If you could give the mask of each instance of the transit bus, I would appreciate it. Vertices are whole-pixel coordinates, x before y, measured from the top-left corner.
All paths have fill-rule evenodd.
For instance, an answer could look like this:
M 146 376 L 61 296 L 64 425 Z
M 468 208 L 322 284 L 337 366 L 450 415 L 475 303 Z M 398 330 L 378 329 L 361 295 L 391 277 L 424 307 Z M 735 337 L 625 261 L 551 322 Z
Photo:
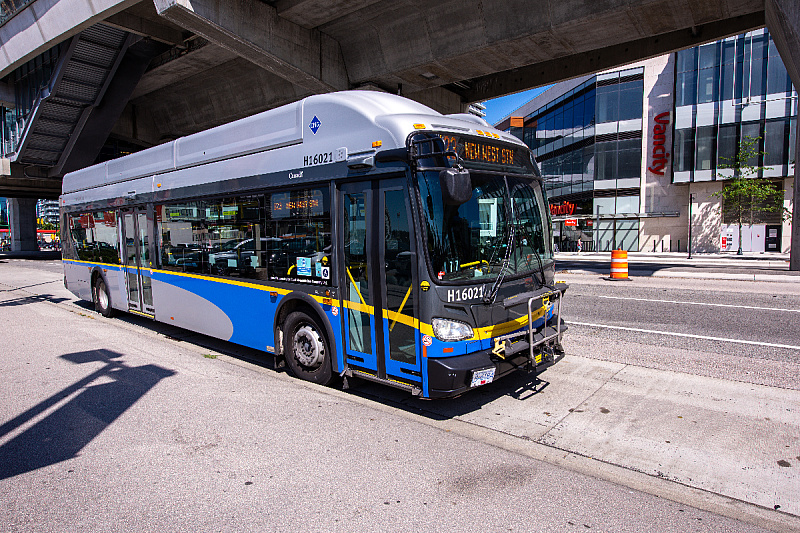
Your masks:
M 442 115 L 425 106 L 399 96 L 371 91 L 348 91 L 315 96 L 65 175 L 60 203 L 65 287 L 106 316 L 121 310 L 271 353 L 297 377 L 321 384 L 357 377 L 398 387 L 425 398 L 453 397 L 519 369 L 537 373 L 560 359 L 564 329 L 559 307 L 567 285 L 555 282 L 550 216 L 540 174 L 528 148 L 518 139 L 469 114 Z

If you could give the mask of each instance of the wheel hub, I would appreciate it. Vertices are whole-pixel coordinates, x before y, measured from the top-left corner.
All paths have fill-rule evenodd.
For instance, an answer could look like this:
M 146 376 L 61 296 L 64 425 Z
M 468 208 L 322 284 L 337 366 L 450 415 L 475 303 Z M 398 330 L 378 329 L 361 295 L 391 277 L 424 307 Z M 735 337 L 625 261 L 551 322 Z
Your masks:
M 293 338 L 294 352 L 294 356 L 300 364 L 306 367 L 317 367 L 323 362 L 325 354 L 324 345 L 320 336 L 312 327 L 306 325 L 299 328 L 295 333 Z

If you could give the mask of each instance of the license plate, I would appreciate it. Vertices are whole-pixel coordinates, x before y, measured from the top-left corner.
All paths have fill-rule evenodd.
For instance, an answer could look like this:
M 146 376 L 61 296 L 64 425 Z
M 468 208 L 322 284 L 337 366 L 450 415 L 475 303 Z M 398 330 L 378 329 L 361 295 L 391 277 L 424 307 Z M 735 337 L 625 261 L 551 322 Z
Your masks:
M 475 387 L 487 384 L 493 381 L 495 373 L 495 368 L 481 370 L 475 371 L 474 370 L 471 382 L 471 387 Z

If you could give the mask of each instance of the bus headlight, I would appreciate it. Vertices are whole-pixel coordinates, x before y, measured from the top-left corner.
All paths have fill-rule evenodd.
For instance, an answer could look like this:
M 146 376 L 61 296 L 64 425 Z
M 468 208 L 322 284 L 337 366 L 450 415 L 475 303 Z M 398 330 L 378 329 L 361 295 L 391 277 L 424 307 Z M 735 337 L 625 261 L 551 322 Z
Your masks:
M 435 337 L 441 341 L 450 342 L 464 340 L 472 338 L 474 334 L 471 326 L 462 322 L 440 318 L 432 318 L 432 327 Z

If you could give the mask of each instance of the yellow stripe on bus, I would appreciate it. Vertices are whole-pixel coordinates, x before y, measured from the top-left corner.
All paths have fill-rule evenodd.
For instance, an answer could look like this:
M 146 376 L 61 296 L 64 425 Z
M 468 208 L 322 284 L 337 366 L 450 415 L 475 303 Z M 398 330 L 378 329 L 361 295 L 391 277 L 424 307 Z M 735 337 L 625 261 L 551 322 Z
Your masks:
M 416 329 L 419 328 L 420 321 L 413 317 L 406 315 L 402 314 L 398 312 L 383 309 L 383 318 L 387 319 L 392 321 L 389 330 L 391 331 L 397 322 Z
M 373 306 L 367 305 L 357 302 L 345 300 L 343 303 L 344 307 L 350 309 L 358 311 L 372 315 L 374 315 L 374 310 Z
M 292 290 L 241 281 L 180 272 L 142 268 L 151 272 L 168 275 L 202 280 L 249 288 L 267 292 L 276 292 L 282 295 L 289 294 Z M 507 334 L 524 327 L 527 323 L 528 319 L 527 315 L 511 321 L 481 328 L 474 328 L 475 334 L 470 340 L 484 340 Z M 417 319 L 398 312 L 382 309 L 382 317 L 393 321 L 391 327 L 397 322 L 419 330 L 422 335 L 434 336 L 432 326 Z M 372 315 L 376 314 L 373 306 L 364 303 L 345 300 L 342 302 L 344 307 Z M 130 268 L 135 269 L 140 267 L 107 264 L 65 259 L 64 262 L 90 265 L 114 267 L 126 270 Z M 532 318 L 534 322 L 545 315 L 547 307 L 543 306 L 534 312 Z M 309 294 L 315 301 L 322 304 L 326 297 Z M 410 288 L 404 300 L 403 306 L 410 293 Z M 359 291 L 358 296 L 363 299 Z

